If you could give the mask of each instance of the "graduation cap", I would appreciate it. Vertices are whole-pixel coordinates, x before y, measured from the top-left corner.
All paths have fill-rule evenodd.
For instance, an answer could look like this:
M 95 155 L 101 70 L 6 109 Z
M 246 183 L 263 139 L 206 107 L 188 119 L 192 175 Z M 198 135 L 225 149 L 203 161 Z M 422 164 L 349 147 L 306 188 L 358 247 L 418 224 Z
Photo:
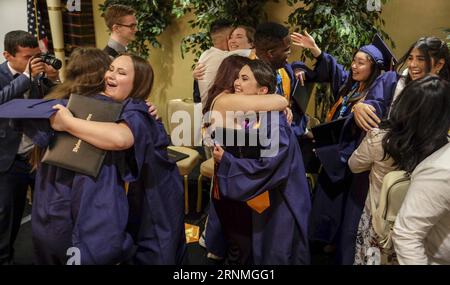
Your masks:
M 66 106 L 67 100 L 59 99 L 15 99 L 0 105 L 0 118 L 19 119 L 47 119 L 51 117 L 57 110 L 52 108 L 55 104 L 62 104 Z
M 316 148 L 332 145 L 338 144 L 340 139 L 341 133 L 345 123 L 346 118 L 342 118 L 329 122 L 323 123 L 315 127 L 311 128 L 311 130 L 314 136 L 315 144 Z
M 397 60 L 394 55 L 382 39 L 379 34 L 375 34 L 371 44 L 363 46 L 359 50 L 366 53 L 370 55 L 380 68 L 380 69 L 388 71 L 392 69 L 397 62 Z

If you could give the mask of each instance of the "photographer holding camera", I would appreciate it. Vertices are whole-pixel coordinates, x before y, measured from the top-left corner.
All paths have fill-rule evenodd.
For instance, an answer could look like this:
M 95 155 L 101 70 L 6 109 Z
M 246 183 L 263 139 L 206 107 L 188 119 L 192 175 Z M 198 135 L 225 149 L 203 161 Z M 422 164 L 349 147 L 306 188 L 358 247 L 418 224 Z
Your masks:
M 32 189 L 34 185 L 34 176 L 31 172 L 31 168 L 28 162 L 28 155 L 33 146 L 30 139 L 23 135 L 23 133 L 12 127 L 9 119 L 0 119 L 0 264 L 13 264 L 13 245 L 19 230 L 26 199 L 26 193 L 29 185 Z M 42 55 L 35 37 L 24 31 L 17 30 L 6 33 L 4 41 L 5 52 L 3 52 L 6 62 L 0 64 L 0 104 L 19 98 L 29 98 L 37 99 L 43 97 L 53 85 L 52 81 L 57 81 L 59 77 L 58 69 L 58 62 L 55 63 L 54 57 L 47 55 Z

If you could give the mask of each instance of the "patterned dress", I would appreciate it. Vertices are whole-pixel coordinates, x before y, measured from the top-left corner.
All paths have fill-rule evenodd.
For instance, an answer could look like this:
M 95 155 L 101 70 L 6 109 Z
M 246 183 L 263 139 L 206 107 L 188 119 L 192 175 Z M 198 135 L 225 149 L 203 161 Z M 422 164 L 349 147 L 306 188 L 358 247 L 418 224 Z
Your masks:
M 358 226 L 358 230 L 356 240 L 356 245 L 355 254 L 354 265 L 394 265 L 398 264 L 394 249 L 384 249 L 379 245 L 378 240 L 378 236 L 374 230 L 372 223 L 372 216 L 369 210 L 365 207 Z

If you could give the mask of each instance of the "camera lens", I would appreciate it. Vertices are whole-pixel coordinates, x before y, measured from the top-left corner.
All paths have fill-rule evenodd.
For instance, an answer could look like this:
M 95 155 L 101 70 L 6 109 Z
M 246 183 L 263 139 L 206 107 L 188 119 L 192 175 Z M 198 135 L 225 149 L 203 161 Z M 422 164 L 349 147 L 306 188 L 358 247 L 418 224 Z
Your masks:
M 50 65 L 57 70 L 58 70 L 62 67 L 62 63 L 59 59 L 55 58 L 52 58 L 49 62 Z
M 59 70 L 62 66 L 62 61 L 56 58 L 54 55 L 50 54 L 45 54 L 41 55 L 41 58 L 44 63 L 50 65 L 55 69 Z

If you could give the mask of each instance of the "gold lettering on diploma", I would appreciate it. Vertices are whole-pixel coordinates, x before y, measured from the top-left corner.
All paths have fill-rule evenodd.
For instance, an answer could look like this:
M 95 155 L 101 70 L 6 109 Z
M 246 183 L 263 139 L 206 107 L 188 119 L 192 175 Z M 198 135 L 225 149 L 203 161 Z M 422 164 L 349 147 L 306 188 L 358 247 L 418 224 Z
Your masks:
M 80 148 L 82 140 L 80 139 L 79 139 L 72 150 L 73 152 L 77 153 Z M 93 115 L 91 114 L 89 114 L 86 119 L 88 121 L 90 121 Z
M 77 153 L 80 147 L 82 141 L 80 138 L 75 145 L 72 151 L 76 153 Z

